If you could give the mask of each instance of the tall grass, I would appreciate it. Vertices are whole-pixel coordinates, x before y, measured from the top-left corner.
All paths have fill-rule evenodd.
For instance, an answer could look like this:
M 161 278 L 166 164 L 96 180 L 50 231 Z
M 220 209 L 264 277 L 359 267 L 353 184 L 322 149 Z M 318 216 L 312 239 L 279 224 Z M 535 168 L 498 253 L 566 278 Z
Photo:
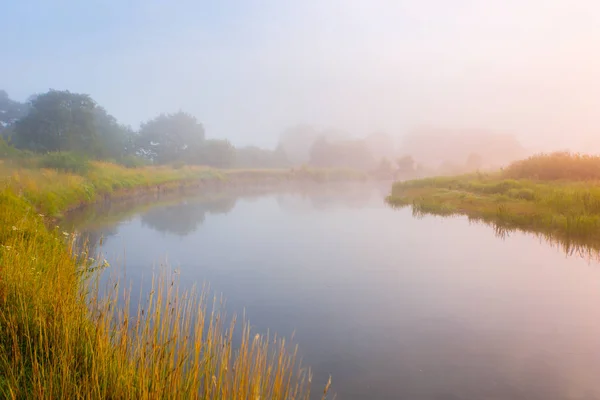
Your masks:
M 581 181 L 600 180 L 600 156 L 575 153 L 565 152 L 557 152 L 549 154 L 539 154 L 520 161 L 515 162 L 510 165 L 504 170 L 503 175 L 508 178 L 521 179 L 550 180 L 560 180 Z
M 88 201 L 98 195 L 122 188 L 133 188 L 140 185 L 205 177 L 207 173 L 217 179 L 218 173 L 202 169 L 183 168 L 177 171 L 155 168 L 133 170 L 106 164 L 93 163 L 93 167 L 84 176 L 48 170 L 11 169 L 0 195 L 0 397 L 10 399 L 49 398 L 166 399 L 309 399 L 311 372 L 301 367 L 296 350 L 279 338 L 253 334 L 247 321 L 236 328 L 235 317 L 229 322 L 217 303 L 210 302 L 206 291 L 184 291 L 179 289 L 176 277 L 165 273 L 154 278 L 149 294 L 140 301 L 138 311 L 131 311 L 130 298 L 135 295 L 116 284 L 102 296 L 94 279 L 100 265 L 85 253 L 75 253 L 74 236 L 47 227 L 48 218 L 37 209 L 52 209 L 59 212 L 75 202 Z M 241 341 L 236 346 L 233 329 L 240 329 Z
M 387 200 L 393 206 L 411 206 L 416 214 L 427 213 L 441 215 L 467 215 L 471 218 L 482 220 L 504 229 L 517 229 L 541 233 L 558 241 L 570 249 L 574 243 L 600 249 L 600 185 L 595 181 L 584 181 L 584 177 L 594 178 L 593 168 L 588 171 L 581 166 L 598 161 L 598 157 L 574 155 L 561 153 L 552 155 L 541 155 L 517 162 L 500 172 L 488 174 L 477 174 L 449 177 L 438 177 L 395 183 Z M 562 163 L 566 173 L 549 167 L 545 169 L 546 162 L 552 165 Z M 570 180 L 565 179 L 572 176 Z
M 159 185 L 166 188 L 171 185 L 175 187 L 198 182 L 204 180 L 219 180 L 224 179 L 224 175 L 218 171 L 203 167 L 186 167 L 176 170 L 169 167 L 159 166 L 150 166 L 142 168 L 129 168 L 106 162 L 90 162 L 89 168 L 84 172 L 77 173 L 51 168 L 26 168 L 4 161 L 0 161 L 0 187 L 8 187 L 25 198 L 39 211 L 47 215 L 56 216 L 72 207 L 93 202 L 106 196 L 110 196 L 132 190 L 142 190 Z
M 78 154 L 67 152 L 61 152 L 57 153 L 50 153 L 39 158 L 38 165 L 42 168 L 46 168 L 55 169 L 61 171 L 70 172 L 78 174 L 85 174 L 90 168 L 90 162 L 85 156 Z

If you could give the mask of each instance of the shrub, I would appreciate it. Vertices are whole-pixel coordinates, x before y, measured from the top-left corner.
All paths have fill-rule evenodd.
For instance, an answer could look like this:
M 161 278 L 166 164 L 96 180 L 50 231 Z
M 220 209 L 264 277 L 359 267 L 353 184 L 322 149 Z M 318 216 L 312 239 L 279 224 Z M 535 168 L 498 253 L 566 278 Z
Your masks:
M 134 155 L 130 155 L 122 158 L 119 163 L 127 168 L 139 168 L 147 165 L 149 163 L 145 159 Z
M 75 173 L 80 175 L 86 173 L 90 168 L 89 160 L 85 156 L 68 152 L 59 152 L 57 153 L 49 153 L 43 156 L 39 161 L 38 167 L 54 169 L 62 171 Z

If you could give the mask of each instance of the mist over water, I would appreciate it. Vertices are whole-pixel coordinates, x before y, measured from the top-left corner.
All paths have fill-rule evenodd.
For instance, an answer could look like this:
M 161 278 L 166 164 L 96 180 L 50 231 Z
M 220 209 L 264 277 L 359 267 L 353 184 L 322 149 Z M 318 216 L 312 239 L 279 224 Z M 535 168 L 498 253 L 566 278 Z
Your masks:
M 257 332 L 276 332 L 289 338 L 293 333 L 304 361 L 315 373 L 313 388 L 317 391 L 332 374 L 335 390 L 341 399 L 385 398 L 430 399 L 592 399 L 600 396 L 598 383 L 600 318 L 595 306 L 600 300 L 600 271 L 597 261 L 565 256 L 559 249 L 532 235 L 512 232 L 502 240 L 490 226 L 469 223 L 464 217 L 445 219 L 428 216 L 414 218 L 409 209 L 393 210 L 382 202 L 388 186 L 349 184 L 259 193 L 227 192 L 172 200 L 138 211 L 105 214 L 110 223 L 102 224 L 102 218 L 77 222 L 81 232 L 107 232 L 101 251 L 115 268 L 124 265 L 135 288 L 141 276 L 148 277 L 162 261 L 179 270 L 182 282 L 186 288 L 206 281 L 227 299 L 227 311 L 246 314 Z

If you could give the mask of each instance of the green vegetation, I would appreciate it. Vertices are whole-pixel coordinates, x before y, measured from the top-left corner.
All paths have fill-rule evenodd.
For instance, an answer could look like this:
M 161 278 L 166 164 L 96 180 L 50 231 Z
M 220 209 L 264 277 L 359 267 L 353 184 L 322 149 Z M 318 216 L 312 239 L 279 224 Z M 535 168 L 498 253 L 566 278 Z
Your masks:
M 14 399 L 37 398 L 107 398 L 300 399 L 309 399 L 310 371 L 301 368 L 294 349 L 290 349 L 285 340 L 252 334 L 247 321 L 241 325 L 242 339 L 240 346 L 234 346 L 233 335 L 235 319 L 229 324 L 217 303 L 209 301 L 206 290 L 190 293 L 178 290 L 176 274 L 164 274 L 155 278 L 149 295 L 141 300 L 137 312 L 130 312 L 129 301 L 131 294 L 116 284 L 106 296 L 100 297 L 95 278 L 103 263 L 92 259 L 88 253 L 75 254 L 75 236 L 46 227 L 56 215 L 78 205 L 92 202 L 106 196 L 117 196 L 139 190 L 153 190 L 156 185 L 165 187 L 220 180 L 257 178 L 262 172 L 246 171 L 229 171 L 225 173 L 203 167 L 184 166 L 178 169 L 165 166 L 127 168 L 106 162 L 90 161 L 85 169 L 74 167 L 67 153 L 57 155 L 27 158 L 34 167 L 22 167 L 23 163 L 4 160 L 0 165 L 0 232 L 0 397 Z M 55 169 L 41 169 L 34 166 L 52 160 Z M 271 171 L 269 173 L 289 177 L 291 172 Z
M 395 183 L 387 200 L 393 206 L 411 206 L 416 214 L 455 215 L 466 215 L 470 218 L 491 223 L 501 231 L 508 229 L 517 229 L 540 233 L 549 238 L 557 240 L 570 250 L 573 245 L 586 245 L 600 250 L 600 187 L 597 180 L 600 175 L 600 157 L 565 153 L 537 155 L 512 164 L 502 171 L 491 174 L 476 174 L 451 177 L 439 177 Z
M 285 168 L 290 166 L 286 154 L 280 150 L 271 150 L 248 147 L 237 149 L 226 139 L 206 139 L 204 125 L 192 115 L 181 111 L 171 114 L 163 113 L 142 124 L 137 131 L 120 123 L 88 95 L 65 91 L 53 90 L 32 96 L 28 102 L 20 103 L 10 99 L 5 91 L 0 91 L 0 136 L 4 139 L 0 146 L 0 157 L 15 156 L 14 151 L 6 146 L 8 142 L 17 149 L 39 154 L 56 153 L 69 153 L 96 160 L 110 160 L 129 167 L 137 167 L 145 164 L 166 165 L 201 165 L 219 168 Z M 51 156 L 48 166 L 53 168 L 70 162 L 57 159 L 62 156 Z
M 49 153 L 40 158 L 39 163 L 40 168 L 53 169 L 66 172 L 70 172 L 79 174 L 83 174 L 89 171 L 90 167 L 89 159 L 79 154 L 66 152 L 61 153 Z

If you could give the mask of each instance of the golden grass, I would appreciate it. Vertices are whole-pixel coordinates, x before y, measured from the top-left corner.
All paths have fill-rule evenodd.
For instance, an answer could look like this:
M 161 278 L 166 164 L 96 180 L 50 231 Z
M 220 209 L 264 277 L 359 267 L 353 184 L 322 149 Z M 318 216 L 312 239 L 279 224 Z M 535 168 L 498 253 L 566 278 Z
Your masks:
M 149 294 L 139 302 L 138 312 L 130 312 L 131 293 L 117 283 L 101 297 L 95 276 L 102 263 L 92 260 L 87 253 L 74 254 L 74 236 L 47 228 L 37 207 L 58 212 L 80 201 L 92 201 L 95 196 L 119 189 L 198 178 L 220 179 L 219 172 L 198 168 L 169 169 L 164 167 L 129 170 L 109 164 L 94 163 L 94 168 L 84 177 L 47 170 L 9 169 L 0 198 L 0 397 L 11 399 L 77 399 L 309 399 L 311 371 L 301 368 L 296 351 L 280 338 L 253 334 L 247 321 L 241 324 L 241 344 L 234 344 L 235 318 L 228 320 L 221 310 L 220 303 L 208 301 L 207 291 L 184 291 L 179 289 L 176 275 L 165 272 L 154 278 Z
M 507 178 L 518 179 L 532 179 L 546 181 L 557 180 L 580 181 L 596 181 L 600 180 L 600 156 L 566 152 L 556 152 L 548 154 L 539 154 L 520 161 L 515 162 L 510 165 L 504 170 L 502 175 Z

